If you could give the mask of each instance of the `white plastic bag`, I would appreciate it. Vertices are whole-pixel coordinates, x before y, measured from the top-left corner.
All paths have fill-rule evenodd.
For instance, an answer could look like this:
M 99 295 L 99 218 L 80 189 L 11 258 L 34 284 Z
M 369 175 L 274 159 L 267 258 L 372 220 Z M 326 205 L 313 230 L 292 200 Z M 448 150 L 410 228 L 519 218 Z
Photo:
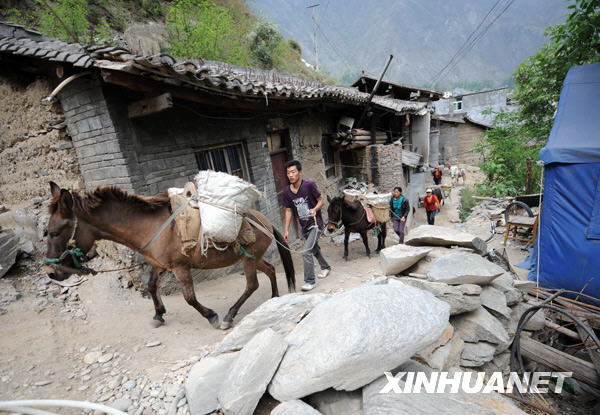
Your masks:
M 198 172 L 195 178 L 198 194 L 198 202 L 202 223 L 203 238 L 215 242 L 228 243 L 234 241 L 239 233 L 242 222 L 242 215 L 248 212 L 261 195 L 254 185 L 234 176 L 224 173 L 207 170 Z

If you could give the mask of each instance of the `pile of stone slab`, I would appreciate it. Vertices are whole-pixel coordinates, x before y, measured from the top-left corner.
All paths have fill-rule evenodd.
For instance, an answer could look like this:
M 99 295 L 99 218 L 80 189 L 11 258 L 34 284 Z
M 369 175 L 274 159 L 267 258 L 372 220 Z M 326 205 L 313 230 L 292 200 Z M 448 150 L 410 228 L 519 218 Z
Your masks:
M 0 214 L 0 278 L 4 276 L 16 262 L 19 255 L 32 256 L 36 253 L 36 244 L 40 242 L 41 238 L 38 231 L 35 219 L 23 211 L 5 211 Z
M 470 368 L 485 372 L 508 371 L 510 353 L 508 349 L 512 341 L 519 319 L 528 306 L 523 303 L 523 292 L 532 287 L 530 282 L 516 281 L 511 273 L 481 255 L 488 251 L 485 242 L 477 237 L 454 229 L 425 225 L 412 230 L 404 245 L 397 245 L 381 250 L 380 263 L 383 273 L 390 274 L 390 269 L 396 276 L 393 280 L 427 291 L 450 305 L 450 318 L 448 328 L 438 342 L 415 355 L 431 368 L 450 372 Z M 539 330 L 545 327 L 545 315 L 538 311 L 526 326 L 525 330 Z
M 462 394 L 425 394 L 379 393 L 387 385 L 389 372 L 395 374 L 409 367 L 414 371 L 462 370 L 461 366 L 471 368 L 503 355 L 510 342 L 508 333 L 500 321 L 481 305 L 488 302 L 481 286 L 483 280 L 471 278 L 465 284 L 457 278 L 453 284 L 410 278 L 381 276 L 350 291 L 333 295 L 319 293 L 286 295 L 265 302 L 241 321 L 210 354 L 197 363 L 190 372 L 185 383 L 186 396 L 192 415 L 213 413 L 236 414 L 345 414 L 448 413 L 447 407 L 468 413 L 485 414 L 523 413 L 512 403 L 495 394 L 476 396 Z M 511 318 L 506 299 L 514 289 L 512 285 L 490 286 L 501 274 L 481 278 L 504 299 L 502 311 Z M 489 302 L 489 307 L 502 308 L 494 302 Z

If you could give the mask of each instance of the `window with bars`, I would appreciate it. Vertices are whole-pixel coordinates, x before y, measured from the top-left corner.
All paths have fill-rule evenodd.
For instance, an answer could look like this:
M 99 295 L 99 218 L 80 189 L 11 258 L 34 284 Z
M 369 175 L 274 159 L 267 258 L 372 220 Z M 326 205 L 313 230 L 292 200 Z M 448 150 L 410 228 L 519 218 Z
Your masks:
M 228 173 L 245 180 L 249 180 L 249 176 L 246 165 L 243 149 L 241 145 L 237 144 L 238 145 L 232 145 L 196 151 L 195 156 L 199 170 L 211 170 Z

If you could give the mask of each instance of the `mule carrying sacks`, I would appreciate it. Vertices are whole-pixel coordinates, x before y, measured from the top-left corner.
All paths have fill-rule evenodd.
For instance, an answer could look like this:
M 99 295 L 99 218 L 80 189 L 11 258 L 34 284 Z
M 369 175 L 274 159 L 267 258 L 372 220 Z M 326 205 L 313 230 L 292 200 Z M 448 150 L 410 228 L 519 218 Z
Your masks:
M 230 243 L 235 241 L 240 231 L 242 224 L 243 215 L 251 209 L 260 196 L 260 192 L 254 185 L 234 176 L 224 173 L 207 170 L 201 171 L 196 175 L 195 180 L 198 194 L 197 198 L 202 224 L 203 239 L 221 243 Z

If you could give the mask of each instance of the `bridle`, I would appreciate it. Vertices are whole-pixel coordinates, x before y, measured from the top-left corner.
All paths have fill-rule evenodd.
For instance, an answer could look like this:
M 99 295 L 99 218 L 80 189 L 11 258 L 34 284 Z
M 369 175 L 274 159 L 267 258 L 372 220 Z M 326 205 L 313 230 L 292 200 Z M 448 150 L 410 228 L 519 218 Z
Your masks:
M 73 224 L 73 228 L 70 236 L 61 255 L 56 258 L 44 257 L 43 263 L 56 269 L 62 267 L 61 264 L 70 254 L 75 268 L 82 273 L 95 275 L 96 271 L 90 268 L 83 266 L 82 263 L 86 262 L 88 258 L 82 250 L 76 246 L 75 236 L 78 226 L 78 221 L 74 211 L 72 220 Z

